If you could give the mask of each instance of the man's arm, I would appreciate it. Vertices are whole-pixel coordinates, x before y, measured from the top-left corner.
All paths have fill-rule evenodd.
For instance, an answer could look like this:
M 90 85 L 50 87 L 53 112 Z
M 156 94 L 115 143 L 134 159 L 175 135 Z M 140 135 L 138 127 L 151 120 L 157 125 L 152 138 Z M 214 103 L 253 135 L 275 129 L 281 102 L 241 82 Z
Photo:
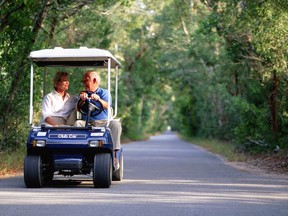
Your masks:
M 96 94 L 92 94 L 91 97 L 91 99 L 98 101 L 102 104 L 103 108 L 106 109 L 108 108 L 108 102 L 100 98 L 100 96 Z
M 102 104 L 104 109 L 107 109 L 108 107 L 108 101 L 105 100 L 101 98 L 100 97 L 98 94 L 93 93 L 92 95 L 91 93 L 91 99 L 97 101 L 98 101 Z M 81 100 L 79 106 L 80 104 L 80 106 L 84 104 L 88 96 L 89 95 L 85 92 L 81 92 L 80 94 L 80 98 Z

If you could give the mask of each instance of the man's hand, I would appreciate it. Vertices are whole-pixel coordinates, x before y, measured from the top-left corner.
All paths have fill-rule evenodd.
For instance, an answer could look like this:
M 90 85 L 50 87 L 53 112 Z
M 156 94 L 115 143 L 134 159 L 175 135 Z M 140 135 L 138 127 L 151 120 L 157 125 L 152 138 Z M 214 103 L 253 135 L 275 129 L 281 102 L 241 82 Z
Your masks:
M 88 96 L 89 95 L 85 92 L 81 92 L 80 94 L 80 98 L 82 101 L 86 101 L 86 100 Z
M 80 98 L 82 101 L 86 101 L 87 97 L 88 99 L 88 94 L 85 92 L 81 92 L 80 94 Z M 92 100 L 94 100 L 98 101 L 100 98 L 101 97 L 97 94 L 93 93 L 94 94 L 90 94 L 92 95 L 90 96 Z
M 91 99 L 98 101 L 100 98 L 101 97 L 97 94 L 92 94 L 91 97 Z

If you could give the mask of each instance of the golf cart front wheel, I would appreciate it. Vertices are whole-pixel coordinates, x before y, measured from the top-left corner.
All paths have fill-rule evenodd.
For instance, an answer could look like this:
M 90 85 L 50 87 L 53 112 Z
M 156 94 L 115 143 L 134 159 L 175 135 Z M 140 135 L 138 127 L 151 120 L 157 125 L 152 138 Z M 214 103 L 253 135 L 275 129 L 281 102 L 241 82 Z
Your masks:
M 42 187 L 43 183 L 42 170 L 42 161 L 40 156 L 36 155 L 28 155 L 25 157 L 24 164 L 24 181 L 27 188 L 38 188 Z
M 97 154 L 94 156 L 93 175 L 93 183 L 95 188 L 109 188 L 111 184 L 112 180 L 112 158 L 110 154 L 111 153 L 99 153 L 101 154 Z

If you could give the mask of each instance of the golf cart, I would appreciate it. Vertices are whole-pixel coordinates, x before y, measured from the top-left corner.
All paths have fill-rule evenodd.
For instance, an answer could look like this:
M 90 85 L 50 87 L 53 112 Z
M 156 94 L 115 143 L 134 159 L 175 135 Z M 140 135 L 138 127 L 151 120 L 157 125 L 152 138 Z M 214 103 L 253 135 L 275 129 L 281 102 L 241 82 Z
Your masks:
M 27 153 L 24 163 L 24 181 L 27 188 L 38 188 L 52 182 L 54 175 L 58 175 L 71 178 L 75 176 L 85 175 L 85 177 L 92 177 L 94 187 L 99 188 L 109 188 L 112 181 L 121 181 L 123 177 L 123 152 L 121 147 L 118 151 L 114 151 L 113 143 L 110 131 L 108 127 L 110 122 L 115 120 L 117 113 L 117 108 L 118 70 L 121 66 L 120 62 L 108 51 L 100 49 L 81 47 L 78 49 L 65 49 L 58 47 L 52 49 L 45 49 L 31 52 L 29 56 L 31 60 L 30 104 L 30 115 L 29 122 L 31 127 L 27 141 Z M 44 67 L 44 75 L 43 82 L 45 86 L 46 69 L 51 69 L 51 67 L 72 68 L 78 67 L 101 68 L 107 69 L 107 90 L 111 93 L 111 69 L 115 69 L 115 88 L 114 115 L 112 116 L 112 109 L 108 108 L 108 118 L 106 126 L 100 127 L 94 127 L 88 123 L 89 115 L 96 115 L 103 110 L 101 104 L 92 104 L 88 94 L 88 105 L 86 110 L 80 109 L 80 112 L 87 115 L 85 127 L 61 126 L 34 125 L 33 120 L 33 89 L 34 68 L 35 64 L 39 67 Z M 120 166 L 116 166 L 114 162 L 115 157 L 119 162 Z M 108 102 L 110 104 L 110 98 Z

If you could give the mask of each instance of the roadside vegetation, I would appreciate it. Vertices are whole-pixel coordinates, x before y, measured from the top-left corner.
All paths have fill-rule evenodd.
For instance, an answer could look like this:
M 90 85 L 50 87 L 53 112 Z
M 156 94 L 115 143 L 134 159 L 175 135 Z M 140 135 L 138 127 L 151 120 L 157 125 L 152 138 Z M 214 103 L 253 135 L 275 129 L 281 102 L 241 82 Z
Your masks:
M 22 148 L 15 151 L 4 151 L 0 152 L 0 176 L 5 176 L 18 175 L 18 174 L 23 172 L 23 170 L 24 158 L 26 154 L 26 150 L 23 148 Z
M 236 148 L 235 144 L 227 142 L 228 141 L 222 141 L 214 139 L 207 139 L 196 137 L 183 137 L 181 138 L 191 143 L 199 146 L 205 149 L 210 152 L 218 155 L 230 162 L 245 162 L 247 159 L 247 154 L 242 153 L 235 150 Z
M 227 151 L 227 157 L 233 156 L 233 151 L 225 150 L 223 145 L 216 144 L 215 139 L 243 155 L 279 152 L 287 152 L 288 144 L 288 81 L 287 71 L 288 53 L 287 33 L 288 29 L 288 1 L 275 0 L 133 0 L 106 1 L 102 0 L 84 0 L 64 1 L 54 0 L 32 1 L 23 0 L 11 1 L 5 0 L 0 3 L 0 140 L 1 170 L 7 170 L 6 166 L 14 166 L 12 152 L 16 149 L 24 149 L 29 127 L 28 123 L 29 105 L 29 53 L 34 50 L 57 47 L 76 48 L 83 46 L 109 49 L 123 63 L 119 83 L 119 116 L 122 120 L 124 138 L 130 140 L 140 140 L 158 132 L 162 132 L 169 126 L 174 130 L 186 137 L 196 137 L 213 140 L 210 148 L 215 145 L 221 151 Z M 36 70 L 34 80 L 36 85 L 34 109 L 39 111 L 41 107 L 41 87 L 43 82 L 40 71 Z M 70 89 L 73 94 L 79 92 L 79 77 L 71 76 Z M 14 160 L 20 160 L 16 155 Z

